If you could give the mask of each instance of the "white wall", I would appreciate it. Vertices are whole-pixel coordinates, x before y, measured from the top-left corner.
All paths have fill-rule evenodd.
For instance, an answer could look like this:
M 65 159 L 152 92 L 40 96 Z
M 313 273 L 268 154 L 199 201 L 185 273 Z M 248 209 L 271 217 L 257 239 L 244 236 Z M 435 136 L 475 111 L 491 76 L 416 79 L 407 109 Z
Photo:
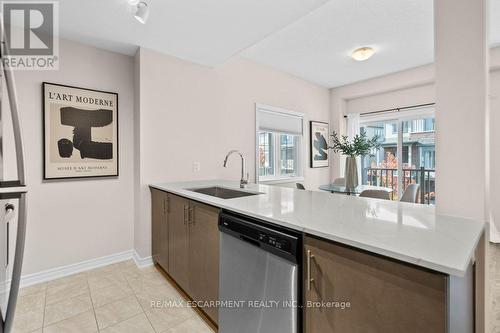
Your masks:
M 304 183 L 307 188 L 315 190 L 319 185 L 329 182 L 329 168 L 309 168 L 309 120 L 329 122 L 329 93 L 327 89 L 265 66 L 246 60 L 237 58 L 216 69 L 217 74 L 222 86 L 222 101 L 220 117 L 220 126 L 223 132 L 222 145 L 218 145 L 218 157 L 216 167 L 222 178 L 239 179 L 239 164 L 236 158 L 227 170 L 220 167 L 225 154 L 232 148 L 241 149 L 248 158 L 248 170 L 252 178 L 255 179 L 255 103 L 265 104 L 304 113 L 304 150 L 302 155 L 304 170 Z M 228 142 L 226 138 L 234 138 Z
M 424 85 L 412 87 L 413 88 L 400 89 L 393 91 L 389 91 L 385 93 L 346 100 L 346 109 L 347 113 L 362 113 L 367 111 L 365 110 L 388 110 L 403 106 L 425 104 L 435 102 L 435 88 L 433 84 L 424 84 Z
M 413 105 L 435 102 L 435 88 L 434 65 L 427 65 L 421 67 L 337 88 L 331 90 L 331 98 L 332 126 L 338 130 L 343 131 L 344 122 L 343 115 L 354 112 L 367 112 Z M 490 89 L 491 101 L 490 110 L 490 151 L 491 159 L 490 168 L 491 172 L 490 181 L 490 200 L 492 204 L 491 215 L 492 232 L 491 237 L 492 241 L 500 242 L 500 207 L 494 203 L 500 202 L 500 160 L 498 152 L 500 147 L 500 133 L 496 129 L 500 127 L 500 46 L 490 51 Z M 338 177 L 341 173 L 339 164 L 334 163 L 331 169 L 332 177 Z M 463 159 L 467 158 L 466 151 Z
M 247 167 L 253 181 L 255 173 L 255 103 L 266 104 L 305 113 L 308 120 L 329 121 L 329 90 L 276 70 L 238 58 L 232 60 L 217 68 L 205 67 L 141 48 L 136 59 L 140 66 L 139 107 L 140 129 L 140 154 L 136 154 L 140 170 L 140 189 L 135 204 L 141 209 L 136 224 L 136 236 L 135 245 L 141 256 L 150 256 L 150 204 L 148 184 L 155 182 L 221 178 L 238 180 L 240 176 L 240 161 L 233 156 L 225 170 L 222 166 L 224 156 L 231 149 L 240 149 L 247 158 Z M 329 169 L 308 169 L 307 150 L 304 157 L 306 186 L 313 188 L 329 181 Z M 201 166 L 200 172 L 193 172 L 193 162 L 199 162 Z M 307 141 L 308 132 L 304 134 Z
M 60 69 L 56 71 L 17 71 L 15 74 L 26 152 L 27 181 L 29 185 L 28 222 L 23 275 L 133 249 L 133 58 L 102 50 L 65 40 L 60 40 Z M 43 182 L 42 89 L 42 81 L 115 92 L 119 93 L 119 140 L 120 176 L 116 178 Z
M 437 162 L 436 167 L 436 211 L 441 214 L 460 216 L 482 221 L 487 220 L 486 213 L 487 202 L 489 198 L 487 167 L 489 156 L 486 152 L 489 141 L 486 129 L 486 120 L 489 114 L 489 73 L 488 6 L 489 0 L 462 1 L 452 0 L 438 0 L 434 2 L 436 94 L 436 158 Z
M 491 223 L 491 240 L 500 244 L 500 205 L 497 203 L 500 203 L 500 131 L 498 130 L 500 127 L 500 71 L 491 72 L 490 81 L 490 90 L 491 94 L 490 105 L 490 119 L 489 123 L 490 129 L 490 156 L 491 160 L 490 169 L 490 183 Z

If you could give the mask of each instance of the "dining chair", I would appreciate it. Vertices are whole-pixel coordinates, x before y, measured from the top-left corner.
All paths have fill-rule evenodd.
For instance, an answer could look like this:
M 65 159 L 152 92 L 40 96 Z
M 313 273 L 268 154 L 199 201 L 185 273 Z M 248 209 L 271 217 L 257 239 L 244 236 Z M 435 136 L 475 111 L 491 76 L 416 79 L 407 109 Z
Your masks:
M 334 179 L 334 180 L 332 184 L 335 186 L 345 186 L 345 178 L 338 178 Z
M 390 200 L 390 193 L 386 191 L 382 190 L 365 190 L 360 193 L 359 197 L 364 197 L 375 198 L 379 199 Z
M 417 203 L 418 201 L 418 196 L 420 189 L 420 185 L 418 184 L 410 184 L 406 189 L 403 194 L 400 200 L 402 202 Z
M 306 189 L 304 185 L 300 183 L 296 183 L 296 188 L 300 190 L 304 190 Z

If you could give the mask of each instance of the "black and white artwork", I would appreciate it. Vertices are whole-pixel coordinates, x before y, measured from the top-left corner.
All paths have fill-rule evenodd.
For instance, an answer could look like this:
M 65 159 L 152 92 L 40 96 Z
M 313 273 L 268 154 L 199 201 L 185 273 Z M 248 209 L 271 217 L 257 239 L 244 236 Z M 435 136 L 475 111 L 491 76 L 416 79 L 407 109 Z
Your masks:
M 329 124 L 327 123 L 314 121 L 310 121 L 310 167 L 312 168 L 329 167 L 328 148 Z
M 44 135 L 44 179 L 78 178 L 91 177 L 118 176 L 118 94 L 49 83 L 43 83 Z

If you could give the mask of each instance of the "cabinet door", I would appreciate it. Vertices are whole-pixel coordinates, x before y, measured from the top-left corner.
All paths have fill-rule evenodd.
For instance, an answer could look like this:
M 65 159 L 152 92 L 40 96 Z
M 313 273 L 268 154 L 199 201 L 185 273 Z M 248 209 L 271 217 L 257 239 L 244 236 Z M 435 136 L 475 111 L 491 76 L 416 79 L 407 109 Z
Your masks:
M 168 221 L 167 217 L 168 199 L 168 193 L 155 189 L 151 189 L 152 213 L 152 256 L 154 263 L 160 265 L 164 270 L 168 271 Z
M 169 268 L 169 246 L 168 248 L 169 240 L 168 212 L 169 210 L 169 201 L 170 201 L 168 193 L 162 191 L 162 201 L 164 209 L 163 211 L 164 213 L 161 222 L 159 230 L 159 239 L 160 245 L 159 247 L 160 253 L 158 261 L 159 265 L 166 271 L 168 272 Z
M 158 264 L 160 260 L 161 252 L 161 227 L 164 222 L 165 215 L 164 194 L 163 192 L 155 189 L 151 189 L 152 216 L 152 258 L 154 263 Z
M 189 205 L 189 201 L 181 197 L 174 195 L 169 195 L 169 199 L 168 226 L 169 226 L 168 235 L 169 239 L 168 244 L 169 266 L 168 272 L 170 275 L 185 292 L 189 293 L 189 270 L 188 272 L 189 248 L 187 218 Z
M 339 332 L 362 333 L 370 332 L 377 333 L 424 332 L 435 333 L 446 332 L 447 319 L 446 298 L 447 277 L 441 274 L 424 270 L 346 247 L 306 237 L 304 259 L 305 333 Z M 326 302 L 340 302 L 339 304 Z
M 190 294 L 193 299 L 199 301 L 218 301 L 219 269 L 219 232 L 218 227 L 219 209 L 199 203 L 192 202 L 190 209 L 190 225 L 189 229 L 190 235 L 189 266 L 190 276 Z M 218 319 L 218 309 L 213 307 L 207 307 L 203 309 L 208 316 L 216 323 Z

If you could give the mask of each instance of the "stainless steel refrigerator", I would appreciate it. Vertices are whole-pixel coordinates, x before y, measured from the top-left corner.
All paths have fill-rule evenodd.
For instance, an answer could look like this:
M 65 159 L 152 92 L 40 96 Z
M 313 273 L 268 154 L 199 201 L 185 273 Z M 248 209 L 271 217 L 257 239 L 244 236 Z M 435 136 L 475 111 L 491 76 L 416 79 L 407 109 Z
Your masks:
M 0 61 L 0 183 L 0 313 L 1 317 L 0 328 L 0 333 L 10 333 L 12 330 L 20 282 L 25 240 L 27 192 L 26 188 L 24 155 L 20 119 L 17 101 L 16 90 L 13 73 L 10 69 L 2 66 L 4 61 Z M 0 56 L 2 60 L 7 57 L 4 34 L 0 33 L 1 38 L 0 51 Z

